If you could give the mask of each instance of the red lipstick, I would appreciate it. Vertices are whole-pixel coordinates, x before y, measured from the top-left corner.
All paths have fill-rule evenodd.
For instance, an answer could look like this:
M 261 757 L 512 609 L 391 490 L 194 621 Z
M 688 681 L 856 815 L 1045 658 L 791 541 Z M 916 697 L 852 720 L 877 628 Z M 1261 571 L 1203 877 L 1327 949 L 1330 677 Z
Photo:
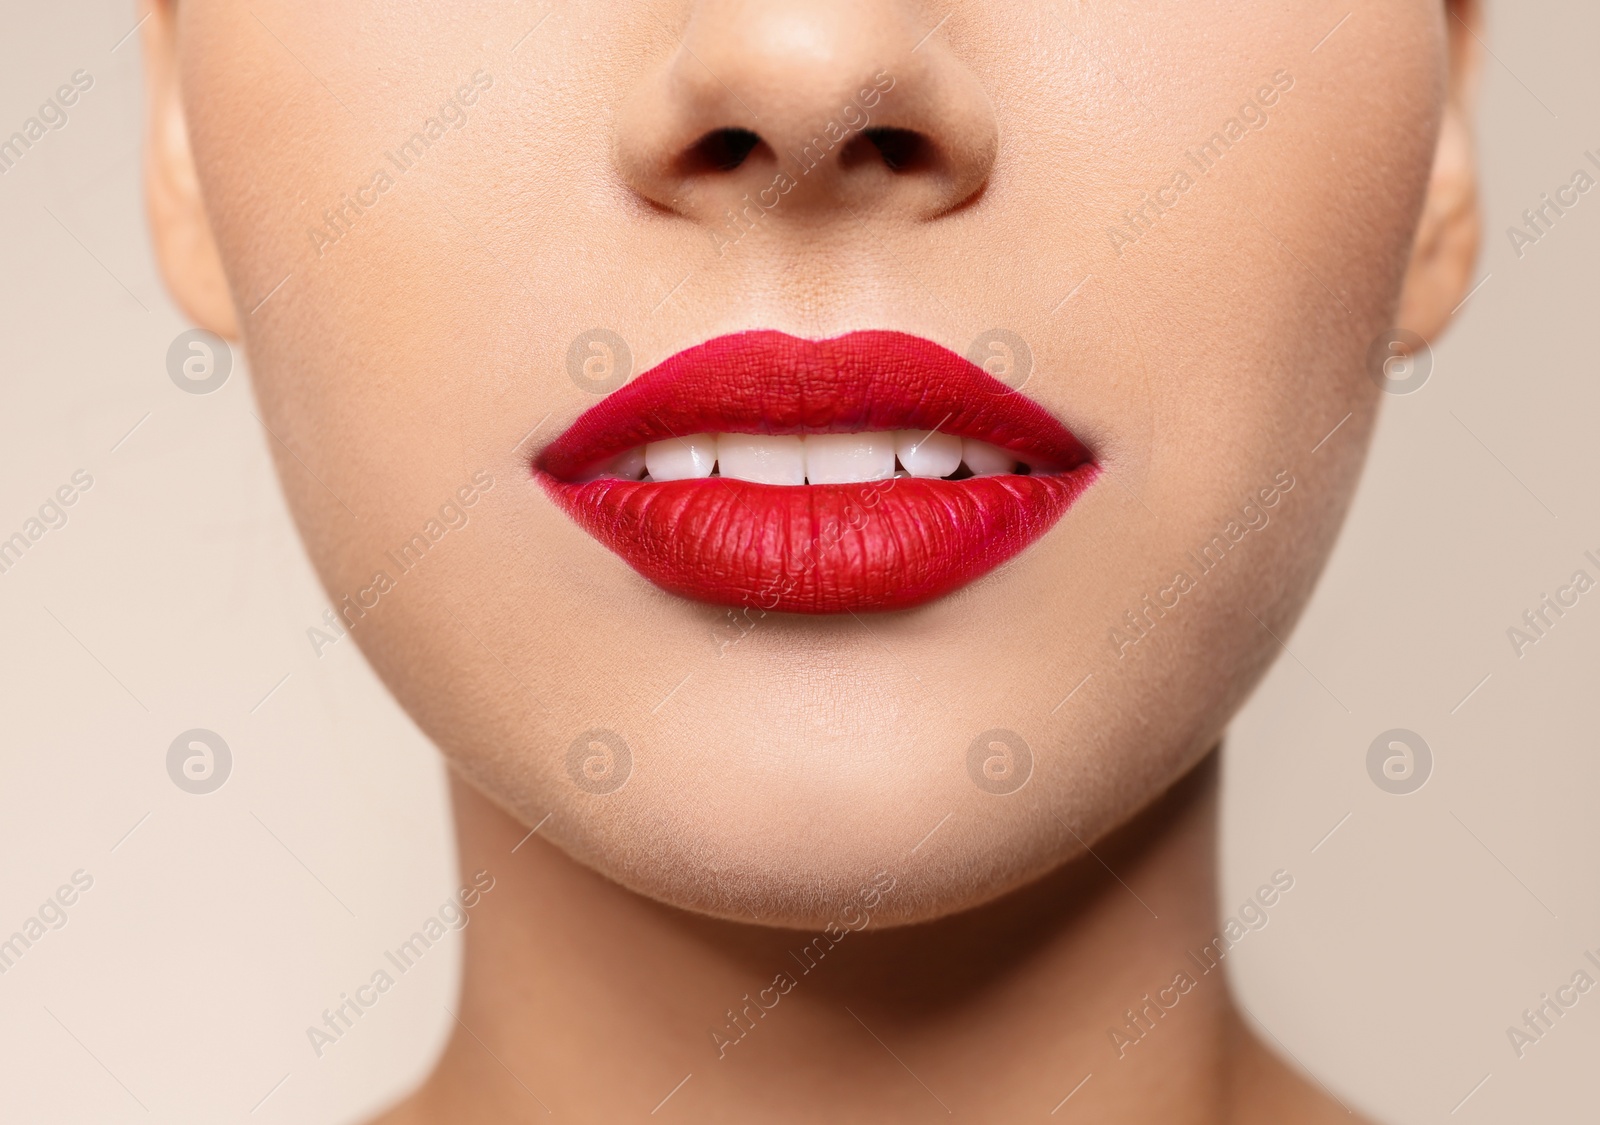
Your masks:
M 784 612 L 819 614 L 903 609 L 940 597 L 995 569 L 1045 533 L 1094 479 L 1098 468 L 1090 452 L 1043 407 L 944 347 L 898 331 L 861 331 L 826 340 L 806 340 L 775 331 L 753 331 L 716 338 L 672 356 L 588 410 L 533 458 L 533 471 L 553 500 L 582 527 L 651 582 L 673 593 L 702 602 Z M 823 442 L 802 443 L 799 437 L 855 433 L 876 478 L 845 483 L 800 483 L 793 467 L 809 456 L 810 476 L 836 476 L 836 461 L 823 470 Z M 641 452 L 660 442 L 708 451 L 718 444 L 706 435 L 728 435 L 715 474 L 668 480 L 650 479 Z M 782 484 L 743 478 L 751 446 L 770 447 Z M 933 446 L 963 450 L 960 466 L 937 476 L 937 459 L 911 456 Z M 884 452 L 897 432 L 901 461 Z M 892 474 L 906 460 L 920 475 Z M 739 435 L 786 436 L 777 441 L 747 440 Z

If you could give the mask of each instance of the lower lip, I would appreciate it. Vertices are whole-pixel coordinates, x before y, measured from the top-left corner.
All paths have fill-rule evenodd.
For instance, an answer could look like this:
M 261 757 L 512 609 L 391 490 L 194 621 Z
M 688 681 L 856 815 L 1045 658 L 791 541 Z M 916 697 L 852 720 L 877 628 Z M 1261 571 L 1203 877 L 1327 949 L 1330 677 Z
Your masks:
M 843 485 L 779 486 L 715 477 L 663 482 L 603 479 L 571 484 L 540 473 L 540 480 L 555 502 L 593 536 L 650 581 L 674 594 L 708 603 L 799 614 L 831 614 L 905 609 L 939 598 L 1010 560 L 1047 531 L 1093 481 L 1098 467 L 1090 461 L 1064 473 L 990 476 L 951 480 L 906 477 Z

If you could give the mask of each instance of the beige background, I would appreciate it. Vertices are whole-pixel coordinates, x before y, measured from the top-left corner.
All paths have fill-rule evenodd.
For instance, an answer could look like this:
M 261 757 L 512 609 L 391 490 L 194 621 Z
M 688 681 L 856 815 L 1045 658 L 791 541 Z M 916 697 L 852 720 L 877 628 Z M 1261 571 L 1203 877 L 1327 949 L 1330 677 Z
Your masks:
M 342 1122 L 373 1108 L 412 1082 L 443 1040 L 459 949 L 434 951 L 320 1060 L 303 1031 L 443 901 L 454 886 L 439 763 L 346 641 L 314 657 L 304 634 L 326 608 L 277 493 L 242 367 L 213 395 L 185 395 L 167 377 L 165 352 L 184 325 L 154 275 L 138 198 L 139 73 L 130 2 L 10 3 L 1 17 L 0 135 L 15 129 L 77 68 L 96 79 L 70 117 L 0 180 L 0 344 L 6 392 L 0 416 L 0 538 L 9 534 L 78 469 L 95 484 L 0 583 L 0 938 L 80 868 L 94 886 L 0 981 L 0 1116 L 13 1122 Z M 1296 888 L 1231 958 L 1240 997 L 1289 1052 L 1346 1102 L 1396 1124 L 1600 1119 L 1600 992 L 1592 993 L 1519 1060 L 1505 1030 L 1600 949 L 1596 669 L 1600 669 L 1600 591 L 1592 593 L 1519 660 L 1504 631 L 1600 551 L 1596 453 L 1600 192 L 1588 196 L 1519 261 L 1505 229 L 1600 150 L 1600 10 L 1589 0 L 1518 0 L 1493 10 L 1482 119 L 1486 247 L 1476 291 L 1421 392 L 1388 400 L 1367 480 L 1317 599 L 1268 681 L 1236 725 L 1227 758 L 1226 913 L 1278 867 L 1293 872 Z M 203 798 L 179 791 L 165 773 L 166 746 L 192 726 L 221 731 L 236 757 L 228 784 Z M 1365 771 L 1367 744 L 1394 726 L 1420 731 L 1436 756 L 1429 783 L 1408 797 L 1381 792 Z M 1339 10 L 1319 4 L 1308 20 L 1332 26 Z

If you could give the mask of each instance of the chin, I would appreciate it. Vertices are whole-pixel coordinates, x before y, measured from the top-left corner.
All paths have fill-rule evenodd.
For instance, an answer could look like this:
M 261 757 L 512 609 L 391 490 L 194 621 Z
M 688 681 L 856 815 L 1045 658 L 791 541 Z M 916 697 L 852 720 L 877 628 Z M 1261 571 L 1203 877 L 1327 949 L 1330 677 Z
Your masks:
M 1055 746 L 1037 747 L 1024 762 L 999 738 L 925 740 L 885 724 L 871 737 L 785 741 L 751 726 L 689 721 L 677 733 L 659 732 L 653 744 L 628 745 L 624 762 L 603 731 L 587 732 L 551 760 L 461 765 L 469 780 L 520 823 L 529 827 L 583 866 L 645 898 L 688 912 L 746 924 L 824 932 L 831 926 L 877 929 L 927 922 L 984 905 L 1068 862 L 1152 800 L 1200 757 L 1190 750 L 1146 759 L 1144 769 L 1116 769 L 1098 750 L 1077 755 Z

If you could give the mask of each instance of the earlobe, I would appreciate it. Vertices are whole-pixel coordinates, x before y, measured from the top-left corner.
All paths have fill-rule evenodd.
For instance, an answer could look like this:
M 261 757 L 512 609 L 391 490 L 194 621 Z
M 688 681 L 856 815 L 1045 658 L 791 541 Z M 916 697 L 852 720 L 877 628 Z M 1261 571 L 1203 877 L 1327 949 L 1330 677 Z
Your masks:
M 1445 5 L 1449 39 L 1449 87 L 1425 204 L 1402 292 L 1397 324 L 1431 340 L 1441 333 L 1468 292 L 1481 240 L 1481 219 L 1478 194 L 1473 115 L 1481 47 L 1477 36 L 1478 6 L 1473 0 L 1453 0 Z
M 190 147 L 182 99 L 174 0 L 143 0 L 147 17 L 141 31 L 146 78 L 146 125 L 144 151 L 146 206 L 157 259 L 168 289 L 184 312 L 198 325 L 229 339 L 238 338 L 238 321 L 221 259 L 206 213 Z

